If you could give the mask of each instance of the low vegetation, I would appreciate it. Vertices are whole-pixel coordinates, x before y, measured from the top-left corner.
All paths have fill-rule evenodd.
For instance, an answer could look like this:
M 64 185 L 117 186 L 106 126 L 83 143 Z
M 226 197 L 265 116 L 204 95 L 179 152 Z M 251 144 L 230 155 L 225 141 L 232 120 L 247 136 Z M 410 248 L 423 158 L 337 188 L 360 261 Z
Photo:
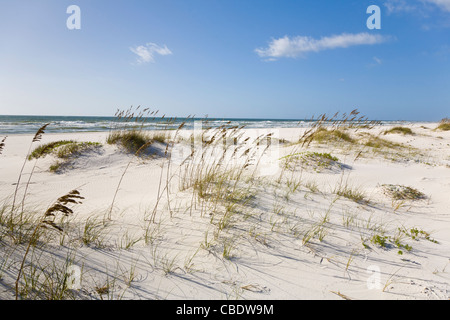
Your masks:
M 370 121 L 366 118 L 359 115 L 358 111 L 354 111 L 348 115 L 345 114 L 340 117 L 336 113 L 332 118 L 325 115 L 318 118 L 303 134 L 299 139 L 297 144 L 301 147 L 307 147 L 314 143 L 319 147 L 325 145 L 328 147 L 337 147 L 345 154 L 355 153 L 355 160 L 359 158 L 363 158 L 371 154 L 381 155 L 392 161 L 409 160 L 413 157 L 420 157 L 418 150 L 412 147 L 403 144 L 390 141 L 381 137 L 383 135 L 397 133 L 414 135 L 413 131 L 409 128 L 400 126 L 387 130 L 376 135 L 369 131 L 375 126 L 381 123 L 377 121 Z
M 344 185 L 345 186 L 340 186 L 333 192 L 337 195 L 348 199 L 361 204 L 368 204 L 369 202 L 365 193 L 361 188 Z
M 39 146 L 34 149 L 28 157 L 29 160 L 36 159 L 38 159 L 46 156 L 47 155 L 54 153 L 57 148 L 64 145 L 71 144 L 75 143 L 75 141 L 69 140 L 59 140 L 61 141 L 56 141 L 44 144 Z
M 331 117 L 325 114 L 321 115 L 317 119 L 313 119 L 312 125 L 303 133 L 299 140 L 302 146 L 308 146 L 314 141 L 322 143 L 337 141 L 343 141 L 351 144 L 356 142 L 349 134 L 345 132 L 348 129 L 353 129 L 357 131 L 361 129 L 370 129 L 381 122 L 370 120 L 366 117 L 358 115 L 360 114 L 356 109 L 347 114 L 345 113 L 341 115 L 338 112 Z
M 413 249 L 413 246 L 405 242 L 405 238 L 415 241 L 426 240 L 433 243 L 437 244 L 439 242 L 432 238 L 431 237 L 430 233 L 415 227 L 408 229 L 404 227 L 398 227 L 396 235 L 392 236 L 381 234 L 375 234 L 370 238 L 370 242 L 374 245 L 384 249 L 398 248 L 397 254 L 403 255 L 405 251 L 410 253 Z
M 437 130 L 446 131 L 450 131 L 450 118 L 445 118 L 443 119 L 442 119 L 436 129 Z
M 320 143 L 339 142 L 349 145 L 376 148 L 395 148 L 399 146 L 366 133 L 361 141 L 356 134 L 350 135 L 347 128 L 368 129 L 372 124 L 354 112 L 340 120 L 323 118 L 314 132 L 308 131 L 300 144 L 289 144 L 293 151 L 287 156 L 280 159 L 282 171 L 278 180 L 259 176 L 257 172 L 262 156 L 269 146 L 270 134 L 244 139 L 242 127 L 224 126 L 203 129 L 184 141 L 189 146 L 200 140 L 202 148 L 192 150 L 177 164 L 171 157 L 172 147 L 183 124 L 170 134 L 165 130 L 150 132 L 144 130 L 144 123 L 150 114 L 145 109 L 140 112 L 117 112 L 122 121 L 109 132 L 107 143 L 119 145 L 135 155 L 155 143 L 165 144 L 165 156 L 154 162 L 161 168 L 158 189 L 153 195 L 157 199 L 153 208 L 144 208 L 142 234 L 124 224 L 114 226 L 114 219 L 121 219 L 125 214 L 113 214 L 116 196 L 132 160 L 128 164 L 120 177 L 112 202 L 103 219 L 90 216 L 86 220 L 67 221 L 73 212 L 72 206 L 80 204 L 83 198 L 78 190 L 74 190 L 59 198 L 47 209 L 32 214 L 22 201 L 22 207 L 0 206 L 0 248 L 6 252 L 4 244 L 9 244 L 13 252 L 0 256 L 0 285 L 6 283 L 9 291 L 14 291 L 16 299 L 121 299 L 136 279 L 150 286 L 146 279 L 155 279 L 155 288 L 162 283 L 153 272 L 161 272 L 158 276 L 169 277 L 179 272 L 192 274 L 199 270 L 204 274 L 210 271 L 202 269 L 212 260 L 222 265 L 217 270 L 233 270 L 250 251 L 258 256 L 277 252 L 279 259 L 302 260 L 301 254 L 312 254 L 308 263 L 331 263 L 350 276 L 353 261 L 362 258 L 359 251 L 369 254 L 371 249 L 368 244 L 386 249 L 397 248 L 400 255 L 412 250 L 412 246 L 404 241 L 414 242 L 423 239 L 437 243 L 428 233 L 417 228 L 399 228 L 396 236 L 386 230 L 369 215 L 378 209 L 372 206 L 364 189 L 341 180 L 334 189 L 327 192 L 317 177 L 321 171 L 342 167 L 340 160 L 330 152 L 307 151 L 303 148 L 313 141 Z M 62 140 L 38 146 L 25 157 L 30 160 L 52 155 L 59 160 L 50 170 L 57 170 L 67 161 L 101 146 L 97 143 Z M 426 196 L 414 188 L 397 185 L 383 185 L 384 192 L 394 199 L 421 199 Z M 71 266 L 75 265 L 75 256 L 86 259 L 81 262 L 84 287 L 75 294 L 69 283 Z M 90 262 L 91 252 L 110 259 L 124 256 L 128 263 L 124 268 L 115 260 L 108 260 L 105 272 L 97 256 Z M 164 232 L 176 233 L 178 228 L 191 228 L 191 221 L 200 222 L 191 230 L 182 229 L 182 238 L 168 237 Z M 146 294 L 156 289 L 139 284 L 132 290 L 139 298 L 143 287 Z M 137 257 L 131 248 L 139 243 L 145 255 Z M 252 284 L 232 284 L 246 290 L 259 287 Z M 313 168 L 305 180 L 299 168 Z M 137 274 L 136 267 L 148 263 L 143 274 Z M 361 237 L 363 248 L 354 246 L 355 237 Z M 15 281 L 2 281 L 3 274 L 13 275 Z M 172 245 L 182 247 L 182 253 L 172 251 Z M 186 235 L 200 241 L 185 242 Z M 108 273 L 115 261 L 117 266 L 113 274 Z M 184 263 L 179 256 L 189 251 Z M 68 247 L 71 251 L 65 258 L 63 253 Z M 49 255 L 51 259 L 41 260 L 43 254 Z M 79 247 L 86 251 L 78 255 Z M 346 235 L 353 239 L 347 243 Z M 24 190 L 17 186 L 16 192 Z M 4 138 L 0 150 L 4 148 Z
M 48 143 L 44 145 L 39 146 L 33 150 L 29 156 L 29 160 L 42 158 L 47 155 L 51 154 L 58 158 L 63 159 L 68 159 L 75 156 L 94 150 L 96 148 L 101 147 L 101 144 L 97 142 L 81 142 L 61 140 L 62 141 L 57 141 Z
M 395 133 L 399 134 L 408 135 L 412 135 L 414 134 L 412 130 L 410 128 L 398 126 L 399 127 L 395 127 L 388 130 L 384 131 L 384 135 L 389 134 L 395 134 Z
M 141 154 L 156 141 L 157 142 L 167 144 L 170 136 L 167 132 L 169 130 L 155 131 L 148 131 L 144 129 L 146 122 L 150 120 L 154 121 L 156 118 L 157 111 L 151 111 L 147 108 L 141 110 L 140 106 L 135 109 L 131 108 L 123 111 L 119 110 L 115 113 L 116 121 L 115 126 L 111 129 L 106 142 L 109 144 L 115 144 L 122 147 L 127 151 L 134 154 Z M 169 119 L 165 123 L 169 125 L 174 121 Z
M 317 141 L 315 142 L 322 143 L 337 142 L 341 141 L 349 143 L 355 143 L 355 140 L 347 133 L 343 131 L 345 130 L 339 129 L 328 129 L 324 127 L 318 129 L 312 137 L 312 141 Z
M 311 168 L 316 171 L 319 172 L 325 169 L 331 169 L 334 167 L 341 167 L 338 157 L 333 156 L 329 153 L 309 152 L 296 153 L 288 155 L 282 158 L 282 165 L 287 169 L 292 171 L 298 169 L 298 167 L 305 168 Z
M 369 147 L 376 149 L 401 149 L 405 147 L 402 144 L 396 143 L 368 133 L 363 133 L 365 134 L 361 135 L 363 145 Z
M 390 197 L 395 200 L 417 200 L 426 199 L 426 195 L 418 190 L 412 187 L 401 185 L 387 184 L 383 184 L 382 187 L 384 193 Z
M 127 151 L 131 153 L 135 153 L 139 150 L 146 146 L 148 146 L 153 142 L 151 138 L 147 133 L 140 131 L 133 130 L 131 131 L 126 131 L 114 132 L 109 135 L 107 139 L 107 144 L 116 144 L 124 147 Z
M 384 235 L 374 234 L 370 240 L 372 244 L 385 249 L 396 248 L 398 249 L 397 253 L 402 256 L 404 252 L 403 250 L 406 250 L 408 252 L 412 251 L 412 246 L 408 244 L 401 242 L 401 239 L 398 237 L 393 237 Z
M 431 237 L 430 233 L 415 227 L 408 229 L 404 227 L 400 228 L 398 228 L 398 231 L 403 234 L 409 237 L 413 240 L 419 241 L 420 239 L 424 239 L 429 241 L 433 243 L 437 243 L 439 242 L 432 238 Z
M 84 154 L 88 153 L 102 147 L 101 144 L 97 142 L 78 142 L 70 140 L 61 140 L 41 145 L 37 147 L 32 151 L 28 157 L 29 160 L 42 158 L 48 155 L 52 155 L 58 159 L 48 168 L 52 172 L 57 172 L 63 167 L 68 164 L 71 160 Z

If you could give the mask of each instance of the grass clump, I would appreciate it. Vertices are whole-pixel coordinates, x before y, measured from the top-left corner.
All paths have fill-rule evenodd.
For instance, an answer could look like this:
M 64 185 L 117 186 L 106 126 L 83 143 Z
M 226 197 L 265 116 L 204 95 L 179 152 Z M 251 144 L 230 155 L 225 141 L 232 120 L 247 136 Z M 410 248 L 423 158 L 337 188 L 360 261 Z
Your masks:
M 389 130 L 384 131 L 384 135 L 389 134 L 394 134 L 396 133 L 406 135 L 412 135 L 414 134 L 412 130 L 410 128 L 398 126 L 399 127 L 395 127 Z
M 350 135 L 345 132 L 346 129 L 354 129 L 357 131 L 361 129 L 370 129 L 381 122 L 377 121 L 369 121 L 367 117 L 359 115 L 359 111 L 356 109 L 347 114 L 345 113 L 341 115 L 338 112 L 331 117 L 325 114 L 321 115 L 316 119 L 312 119 L 312 126 L 304 132 L 298 141 L 304 146 L 309 146 L 311 142 L 315 141 L 320 143 L 338 141 L 344 141 L 352 144 L 356 142 Z
M 62 165 L 63 165 L 63 163 L 59 161 L 54 162 L 51 166 L 50 164 L 49 171 L 54 173 L 60 170 Z
M 316 171 L 320 171 L 323 169 L 331 169 L 338 163 L 339 159 L 329 153 L 309 152 L 304 152 L 302 153 L 298 153 L 286 156 L 282 158 L 284 167 L 289 170 L 294 171 L 298 165 L 304 168 L 312 168 Z
M 15 297 L 17 301 L 19 297 L 19 286 L 23 273 L 26 264 L 26 260 L 32 246 L 38 239 L 40 233 L 39 231 L 43 228 L 47 228 L 54 229 L 60 232 L 64 232 L 62 225 L 56 220 L 57 216 L 66 217 L 73 214 L 73 210 L 69 206 L 81 203 L 84 198 L 80 194 L 79 190 L 73 190 L 56 200 L 53 205 L 48 208 L 43 215 L 37 222 L 34 227 L 34 229 L 22 260 L 15 283 Z M 25 278 L 25 286 L 27 286 L 27 282 Z
M 41 145 L 37 147 L 32 151 L 28 157 L 28 160 L 37 159 L 44 157 L 50 154 L 63 161 L 56 161 L 48 168 L 52 172 L 56 172 L 60 170 L 70 159 L 83 154 L 101 146 L 101 144 L 97 142 L 78 142 L 70 140 L 60 140 Z
M 107 143 L 119 145 L 125 148 L 128 152 L 136 154 L 141 153 L 155 141 L 164 144 L 168 145 L 169 141 L 170 135 L 166 133 L 167 127 L 163 130 L 150 133 L 149 131 L 144 130 L 144 127 L 148 121 L 155 122 L 157 111 L 151 111 L 147 108 L 140 110 L 140 105 L 136 108 L 131 107 L 127 110 L 117 110 L 115 115 L 116 121 L 107 138 Z M 166 125 L 169 125 L 173 123 L 175 119 L 168 119 Z M 161 119 L 161 122 L 164 118 L 164 115 Z
M 142 148 L 151 144 L 153 140 L 147 133 L 137 130 L 132 130 L 128 131 L 121 131 L 113 132 L 108 136 L 107 141 L 108 144 L 115 144 L 120 145 L 125 148 L 128 152 L 135 153 Z
M 369 202 L 370 201 L 366 199 L 366 196 L 364 192 L 360 189 L 356 187 L 352 187 L 345 185 L 346 186 L 341 186 L 334 192 L 339 196 L 341 196 L 361 204 L 368 204 Z
M 402 144 L 395 143 L 379 137 L 378 136 L 368 135 L 367 138 L 366 142 L 364 144 L 365 146 L 377 149 L 385 149 L 383 148 L 392 149 L 403 148 Z
M 28 157 L 28 160 L 37 159 L 44 157 L 49 154 L 52 154 L 55 150 L 61 146 L 62 146 L 75 143 L 74 141 L 70 140 L 62 140 L 60 141 L 56 141 L 41 145 L 37 147 L 32 151 Z
M 158 133 L 159 132 L 151 134 L 151 138 L 155 143 L 155 141 L 160 143 L 163 144 L 168 144 L 168 140 L 170 137 L 170 135 L 169 135 L 164 132 Z
M 71 142 L 73 143 L 66 144 L 60 147 L 56 150 L 56 156 L 61 159 L 68 159 L 72 157 L 89 151 L 100 146 L 101 146 L 101 144 L 97 142 Z
M 0 142 L 0 155 L 1 155 L 3 150 L 5 146 L 5 141 L 7 137 L 4 137 Z
M 399 185 L 387 184 L 383 184 L 382 187 L 385 194 L 386 194 L 395 200 L 417 200 L 426 199 L 426 195 L 423 193 L 414 188 L 407 186 Z
M 90 217 L 85 222 L 81 227 L 81 233 L 80 240 L 85 246 L 97 248 L 101 248 L 105 247 L 104 243 L 104 239 L 106 235 L 106 231 L 107 225 L 106 225 L 94 218 Z
M 441 120 L 439 124 L 435 130 L 448 131 L 450 130 L 450 118 L 445 118 Z
M 28 158 L 29 160 L 42 158 L 47 155 L 52 154 L 61 159 L 68 159 L 73 156 L 79 155 L 96 147 L 101 146 L 101 144 L 96 142 L 78 142 L 70 140 L 62 140 L 48 143 L 37 147 L 32 151 Z
M 338 129 L 327 129 L 323 127 L 317 130 L 312 138 L 314 142 L 315 141 L 321 143 L 333 142 L 340 141 L 344 141 L 350 143 L 355 143 L 355 140 L 347 133 L 342 130 Z
M 358 134 L 359 144 L 362 148 L 357 158 L 361 156 L 368 155 L 369 152 L 375 155 L 381 155 L 385 158 L 395 162 L 402 161 L 411 161 L 417 157 L 423 156 L 419 149 L 400 143 L 393 142 L 383 138 L 379 135 L 374 135 L 367 132 L 362 132 Z

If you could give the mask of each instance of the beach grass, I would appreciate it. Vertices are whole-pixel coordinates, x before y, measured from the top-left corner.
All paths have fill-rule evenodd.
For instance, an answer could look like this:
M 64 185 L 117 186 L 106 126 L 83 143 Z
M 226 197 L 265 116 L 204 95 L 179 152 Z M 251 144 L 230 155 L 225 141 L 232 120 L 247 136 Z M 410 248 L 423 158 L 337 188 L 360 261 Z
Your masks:
M 355 143 L 355 140 L 347 133 L 340 129 L 336 129 L 332 130 L 324 128 L 319 128 L 313 137 L 313 141 L 316 141 L 320 143 L 326 143 L 343 141 L 349 143 Z
M 7 137 L 4 137 L 0 142 L 0 155 L 1 155 L 5 146 L 5 141 Z
M 389 134 L 394 134 L 396 133 L 406 135 L 413 135 L 414 133 L 411 128 L 410 128 L 399 126 L 392 128 L 388 130 L 384 131 L 384 135 Z
M 106 140 L 107 144 L 115 144 L 121 146 L 128 152 L 134 154 L 138 153 L 143 154 L 148 147 L 150 147 L 154 141 L 168 145 L 171 135 L 168 128 L 168 126 L 174 123 L 175 119 L 166 119 L 163 115 L 159 121 L 163 121 L 167 126 L 160 131 L 153 131 L 145 130 L 145 124 L 149 121 L 155 121 L 158 111 L 153 111 L 148 108 L 142 109 L 138 106 L 137 108 L 130 107 L 129 109 L 125 110 L 118 109 L 115 114 L 116 120 L 115 125 L 112 127 Z
M 344 174 L 333 190 L 327 191 L 319 177 L 333 172 L 326 171 L 340 166 L 341 150 L 335 149 L 336 143 L 378 149 L 400 149 L 404 147 L 374 135 L 364 134 L 360 141 L 357 131 L 370 128 L 370 122 L 358 120 L 357 113 L 322 124 L 313 134 L 305 137 L 300 144 L 284 144 L 281 148 L 289 148 L 287 157 L 277 158 L 281 170 L 265 178 L 257 175 L 263 151 L 269 148 L 270 134 L 250 138 L 246 137 L 244 128 L 224 125 L 218 128 L 205 128 L 186 139 L 177 139 L 180 130 L 149 132 L 143 129 L 143 113 L 125 112 L 121 116 L 134 126 L 121 124 L 110 131 L 107 143 L 119 145 L 137 157 L 147 147 L 158 142 L 164 150 L 164 157 L 156 157 L 140 162 L 146 170 L 157 168 L 159 177 L 152 175 L 153 192 L 145 196 L 152 199 L 150 209 L 142 210 L 136 203 L 131 210 L 112 215 L 117 195 L 132 166 L 127 154 L 125 169 L 115 176 L 118 181 L 108 215 L 101 219 L 99 214 L 86 213 L 75 221 L 67 221 L 84 198 L 91 196 L 75 189 L 59 198 L 47 209 L 33 211 L 26 206 L 12 208 L 6 204 L 0 209 L 0 251 L 7 242 L 17 251 L 0 261 L 0 279 L 9 274 L 16 274 L 14 294 L 17 299 L 74 299 L 81 297 L 88 299 L 122 299 L 129 293 L 131 297 L 167 298 L 186 292 L 183 281 L 205 288 L 200 278 L 207 274 L 211 288 L 223 294 L 222 285 L 233 282 L 232 288 L 246 288 L 244 298 L 260 298 L 271 290 L 247 290 L 251 288 L 265 288 L 260 284 L 235 283 L 243 275 L 233 270 L 257 270 L 262 265 L 270 271 L 279 264 L 288 272 L 296 272 L 300 261 L 316 272 L 338 279 L 344 275 L 349 278 L 360 270 L 366 259 L 374 259 L 374 250 L 379 249 L 388 251 L 394 247 L 403 257 L 413 250 L 410 242 L 425 239 L 432 243 L 438 243 L 420 227 L 404 228 L 393 224 L 383 228 L 381 220 L 391 215 L 370 197 L 365 188 L 343 180 Z M 51 154 L 63 162 L 101 145 L 94 143 L 82 143 L 71 140 L 60 140 L 37 147 L 27 155 L 27 159 L 39 159 Z M 384 192 L 394 200 L 417 200 L 426 198 L 423 193 L 414 188 L 400 185 L 382 185 Z M 83 259 L 83 277 L 84 287 L 76 295 L 68 283 L 70 269 L 77 259 Z M 176 143 L 194 145 L 197 141 L 202 148 L 192 148 L 181 161 L 175 162 L 172 155 Z M 388 266 L 393 262 L 381 255 L 375 257 L 377 262 Z M 317 142 L 321 149 L 307 150 L 310 142 Z M 175 280 L 177 288 L 162 286 Z M 126 188 L 138 183 L 136 176 Z M 41 259 L 44 251 L 51 259 Z M 68 247 L 73 249 L 70 254 L 65 254 Z M 131 218 L 126 215 L 136 209 Z
M 141 131 L 135 130 L 119 132 L 113 132 L 108 136 L 107 141 L 108 144 L 116 144 L 121 146 L 125 148 L 129 152 L 134 154 L 135 153 L 144 146 L 147 146 L 152 143 L 151 137 L 146 133 Z
M 393 142 L 382 138 L 381 137 L 369 134 L 362 135 L 365 140 L 364 145 L 375 149 L 399 149 L 404 148 L 404 146 L 398 143 Z
M 335 166 L 339 166 L 339 159 L 329 153 L 310 151 L 300 153 L 290 154 L 280 159 L 282 160 L 283 166 L 289 170 L 293 171 L 299 168 L 311 168 L 318 172 L 322 170 L 330 169 Z
M 450 131 L 450 118 L 443 118 L 438 125 L 435 130 L 446 131 Z
M 422 192 L 418 190 L 415 188 L 409 186 L 389 184 L 383 184 L 382 187 L 384 193 L 390 197 L 395 200 L 419 200 L 426 199 L 426 195 Z
M 48 155 L 53 155 L 57 160 L 50 165 L 49 170 L 50 171 L 55 173 L 59 171 L 69 163 L 73 159 L 81 156 L 97 149 L 101 148 L 101 143 L 95 142 L 79 142 L 71 140 L 60 140 L 58 141 L 50 142 L 37 147 L 32 151 L 28 157 L 28 160 L 36 159 L 36 160 L 44 157 Z
M 55 154 L 57 158 L 64 159 L 69 159 L 83 154 L 93 150 L 97 148 L 101 147 L 101 143 L 97 142 L 71 142 L 73 143 L 69 143 L 62 145 L 58 148 L 57 149 Z
M 340 186 L 336 189 L 335 189 L 334 193 L 338 195 L 351 200 L 358 203 L 365 204 L 367 204 L 371 201 L 367 200 L 367 199 L 366 193 L 361 189 L 363 188 L 354 186 L 344 185 L 345 186 Z
M 61 141 L 56 141 L 47 143 L 39 146 L 34 149 L 31 153 L 28 158 L 28 160 L 37 159 L 41 158 L 49 154 L 52 154 L 58 147 L 63 146 L 68 144 L 72 144 L 76 143 L 75 141 L 71 140 L 59 140 Z

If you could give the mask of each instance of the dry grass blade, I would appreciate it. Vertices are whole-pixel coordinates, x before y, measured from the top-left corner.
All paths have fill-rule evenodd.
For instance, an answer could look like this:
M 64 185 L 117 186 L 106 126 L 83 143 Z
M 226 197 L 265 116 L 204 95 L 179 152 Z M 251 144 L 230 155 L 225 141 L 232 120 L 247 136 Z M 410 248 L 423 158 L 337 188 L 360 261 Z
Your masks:
M 44 125 L 40 128 L 39 128 L 34 137 L 32 141 L 33 142 L 37 142 L 41 140 L 43 133 L 45 133 L 45 130 L 50 123 L 48 123 Z
M 414 188 L 408 186 L 388 184 L 384 184 L 382 185 L 383 191 L 384 193 L 392 198 L 392 199 L 397 200 L 422 200 L 427 198 L 425 194 Z
M 329 131 L 336 134 L 340 139 L 345 138 L 342 134 L 341 129 L 350 128 L 356 129 L 356 131 L 362 128 L 371 129 L 376 125 L 380 123 L 379 121 L 371 120 L 364 116 L 359 116 L 359 112 L 355 108 L 348 116 L 345 112 L 339 119 L 339 112 L 335 113 L 332 117 L 328 117 L 325 113 L 316 119 L 312 118 L 311 120 L 313 123 L 311 127 L 305 131 L 303 135 L 300 137 L 299 141 L 302 142 L 302 146 L 309 146 L 315 139 L 318 134 L 324 131 Z
M 450 130 L 450 118 L 443 118 L 440 122 L 438 126 L 435 130 L 448 131 Z
M 144 130 L 144 126 L 147 120 L 153 115 L 152 121 L 154 121 L 158 112 L 159 111 L 150 111 L 148 107 L 140 111 L 136 116 L 134 112 L 132 112 L 132 107 L 126 111 L 121 111 L 117 110 L 116 117 L 119 123 L 124 122 L 124 128 L 112 128 L 107 139 L 107 143 L 110 144 L 119 143 L 130 152 L 139 157 L 156 141 L 166 144 L 165 153 L 165 157 L 168 153 L 170 143 L 165 141 L 167 136 L 164 134 L 159 136 L 147 134 Z M 123 179 L 131 163 L 132 159 L 130 159 L 121 176 L 114 194 L 111 205 L 107 213 L 107 219 L 110 220 L 118 192 Z M 140 127 L 133 126 L 126 128 L 125 126 L 134 119 L 134 123 L 140 123 Z M 175 121 L 175 119 L 169 119 L 166 124 L 171 126 Z M 165 115 L 160 118 L 160 122 L 164 119 Z M 177 129 L 181 129 L 184 125 L 184 123 Z M 137 106 L 136 111 L 141 107 Z
M 5 145 L 5 141 L 7 137 L 4 137 L 0 143 L 0 155 L 1 155 Z
M 70 202 L 75 203 L 79 203 L 74 199 L 84 199 L 84 197 L 80 196 L 80 192 L 77 190 L 72 190 L 71 192 L 64 196 L 59 198 L 58 201 L 59 202 L 65 204 L 69 203 Z
M 50 217 L 55 218 L 57 213 L 62 213 L 65 217 L 73 213 L 73 210 L 66 205 L 71 204 L 81 204 L 80 200 L 85 199 L 80 194 L 78 190 L 73 190 L 65 195 L 57 199 L 57 200 L 52 206 L 48 208 L 44 214 L 44 219 L 43 217 L 42 223 L 47 224 L 61 231 L 63 230 L 55 225 L 54 221 L 48 220 Z
M 50 123 L 47 123 L 38 129 L 38 130 L 33 138 L 23 164 L 17 180 L 14 196 L 11 208 L 11 220 L 12 222 L 15 205 L 17 195 L 22 174 L 31 151 L 31 148 L 34 142 L 36 142 L 40 141 L 45 130 L 49 124 Z
M 46 210 L 41 220 L 36 226 L 28 244 L 26 251 L 22 260 L 20 268 L 16 279 L 15 286 L 15 297 L 17 301 L 19 297 L 19 283 L 25 263 L 26 259 L 31 247 L 32 243 L 35 242 L 37 233 L 40 228 L 48 226 L 52 227 L 57 230 L 62 232 L 63 231 L 62 227 L 56 224 L 54 220 L 58 212 L 63 213 L 65 217 L 74 212 L 73 210 L 66 206 L 70 203 L 75 204 L 82 203 L 78 200 L 84 199 L 80 194 L 78 190 L 72 190 L 72 191 L 61 197 L 50 207 Z
M 330 291 L 333 293 L 339 296 L 345 300 L 353 300 L 353 299 L 343 294 L 338 291 L 339 292 L 334 291 Z

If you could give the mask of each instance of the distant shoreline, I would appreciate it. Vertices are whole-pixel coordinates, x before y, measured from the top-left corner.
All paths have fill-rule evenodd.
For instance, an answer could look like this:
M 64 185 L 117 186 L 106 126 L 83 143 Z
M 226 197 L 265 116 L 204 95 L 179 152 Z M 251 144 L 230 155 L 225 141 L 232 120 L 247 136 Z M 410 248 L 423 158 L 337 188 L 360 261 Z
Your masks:
M 119 123 L 116 117 L 80 116 L 20 116 L 0 115 L 0 135 L 19 134 L 33 134 L 45 123 L 51 124 L 47 129 L 47 133 L 65 133 L 88 132 L 106 132 Z M 193 129 L 195 121 L 201 121 L 212 127 L 216 127 L 224 125 L 235 126 L 243 126 L 246 128 L 298 128 L 307 127 L 316 120 L 306 119 L 262 119 L 240 118 L 185 118 L 153 117 L 155 118 L 145 118 L 144 130 L 176 129 L 182 122 L 186 122 L 185 129 Z M 432 121 L 417 121 L 395 120 L 377 120 L 382 125 L 398 125 L 424 123 L 435 123 Z

